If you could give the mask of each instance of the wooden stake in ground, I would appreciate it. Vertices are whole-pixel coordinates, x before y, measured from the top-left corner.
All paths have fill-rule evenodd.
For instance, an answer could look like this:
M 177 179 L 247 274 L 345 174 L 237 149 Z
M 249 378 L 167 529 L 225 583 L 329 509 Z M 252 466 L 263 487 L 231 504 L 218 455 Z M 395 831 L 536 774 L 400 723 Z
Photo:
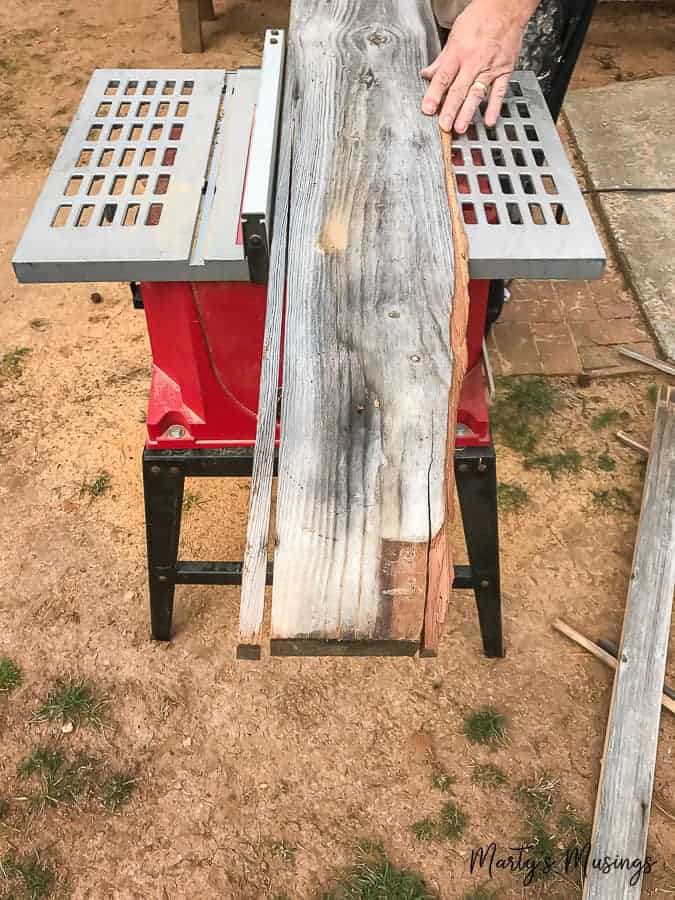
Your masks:
M 179 23 L 181 38 L 181 48 L 183 53 L 201 53 L 203 49 L 202 20 L 212 20 L 216 18 L 212 0 L 178 0 Z
M 295 121 L 286 308 L 283 392 L 271 646 L 273 653 L 415 653 L 419 647 L 427 608 L 434 610 L 433 621 L 441 621 L 451 579 L 446 532 L 448 511 L 446 481 L 452 426 L 448 414 L 453 374 L 449 329 L 455 273 L 452 228 L 445 190 L 445 170 L 437 121 L 420 114 L 423 85 L 418 74 L 439 44 L 428 0 L 376 0 L 372 2 L 292 0 L 289 36 L 290 93 Z
M 646 850 L 670 623 L 675 585 L 675 388 L 662 388 L 658 398 L 622 637 L 609 717 L 595 816 L 592 843 L 592 858 L 619 857 L 644 861 Z M 640 897 L 641 877 L 630 885 L 631 873 L 624 868 L 606 872 L 590 867 L 583 895 L 586 900 L 621 900 Z

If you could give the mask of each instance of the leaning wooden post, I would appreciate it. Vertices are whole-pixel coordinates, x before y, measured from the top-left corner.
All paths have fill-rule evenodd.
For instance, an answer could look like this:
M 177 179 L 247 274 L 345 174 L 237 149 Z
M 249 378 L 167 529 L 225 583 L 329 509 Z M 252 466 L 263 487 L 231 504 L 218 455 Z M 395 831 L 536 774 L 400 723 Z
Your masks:
M 203 51 L 203 45 L 200 10 L 202 0 L 178 0 L 178 6 L 182 53 L 199 53 Z
M 213 0 L 199 0 L 200 16 L 202 20 L 215 20 L 216 18 L 215 12 L 213 4 Z

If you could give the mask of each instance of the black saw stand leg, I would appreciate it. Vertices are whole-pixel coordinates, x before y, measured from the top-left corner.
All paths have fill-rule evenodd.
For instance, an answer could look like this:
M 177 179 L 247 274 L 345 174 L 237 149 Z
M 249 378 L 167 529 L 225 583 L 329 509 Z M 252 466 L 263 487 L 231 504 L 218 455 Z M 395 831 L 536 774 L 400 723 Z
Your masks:
M 184 487 L 184 474 L 180 467 L 161 463 L 157 459 L 149 460 L 144 457 L 143 466 L 149 585 L 152 637 L 157 640 L 167 641 L 171 639 L 171 629 L 173 609 Z
M 455 451 L 455 477 L 479 619 L 481 633 L 485 654 L 489 657 L 504 657 L 504 649 L 502 628 L 499 553 L 496 460 L 494 445 L 484 448 L 466 447 Z

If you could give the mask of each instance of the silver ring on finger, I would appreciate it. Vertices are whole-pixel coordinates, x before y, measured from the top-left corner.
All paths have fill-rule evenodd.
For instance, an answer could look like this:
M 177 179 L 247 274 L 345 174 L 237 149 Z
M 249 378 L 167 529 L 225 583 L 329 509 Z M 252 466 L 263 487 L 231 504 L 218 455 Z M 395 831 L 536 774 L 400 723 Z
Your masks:
M 483 98 L 487 97 L 489 91 L 489 87 L 483 82 L 479 80 L 475 80 L 473 83 L 472 88 L 479 88 L 483 94 Z

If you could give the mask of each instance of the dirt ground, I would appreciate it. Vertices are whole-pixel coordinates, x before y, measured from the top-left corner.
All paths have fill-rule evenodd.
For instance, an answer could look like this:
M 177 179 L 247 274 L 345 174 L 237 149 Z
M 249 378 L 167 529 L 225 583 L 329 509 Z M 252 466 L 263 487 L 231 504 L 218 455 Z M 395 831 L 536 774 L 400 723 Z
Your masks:
M 503 510 L 501 529 L 507 658 L 496 662 L 482 658 L 472 597 L 456 592 L 437 660 L 264 659 L 259 663 L 236 663 L 237 589 L 178 588 L 175 639 L 169 646 L 149 642 L 140 464 L 149 355 L 142 314 L 132 310 L 125 285 L 17 286 L 9 261 L 63 132 L 94 66 L 234 66 L 258 62 L 264 28 L 285 23 L 287 3 L 276 0 L 229 4 L 206 30 L 209 50 L 202 58 L 187 60 L 178 53 L 176 12 L 170 0 L 118 0 L 114 3 L 44 0 L 38 5 L 6 0 L 0 13 L 0 356 L 5 360 L 0 385 L 0 652 L 23 669 L 23 683 L 0 699 L 0 861 L 36 850 L 57 875 L 52 892 L 12 894 L 9 867 L 0 865 L 0 897 L 112 898 L 288 898 L 308 900 L 326 891 L 355 860 L 361 840 L 380 841 L 393 864 L 418 872 L 443 900 L 459 898 L 482 880 L 484 897 L 577 897 L 574 877 L 556 877 L 525 888 L 515 873 L 469 874 L 470 849 L 494 841 L 506 849 L 532 834 L 522 786 L 551 781 L 550 829 L 563 842 L 561 815 L 571 810 L 583 822 L 591 822 L 612 681 L 606 668 L 550 630 L 559 615 L 589 636 L 619 638 L 644 469 L 634 452 L 616 443 L 613 427 L 592 427 L 593 417 L 613 407 L 623 427 L 648 442 L 653 411 L 649 376 L 595 381 L 588 387 L 556 381 L 558 404 L 547 425 L 541 451 L 573 448 L 583 455 L 581 471 L 552 478 L 543 470 L 525 468 L 518 452 L 499 446 L 499 481 L 525 489 L 530 500 L 520 511 Z M 575 88 L 675 72 L 675 7 L 663 4 L 601 3 L 575 78 Z M 39 744 L 51 744 L 65 754 L 93 753 L 107 772 L 126 772 L 137 781 L 130 801 L 111 815 L 94 798 L 30 813 L 16 767 Z M 192 504 L 185 514 L 184 558 L 242 558 L 248 484 L 191 484 Z M 664 713 L 648 846 L 656 865 L 645 881 L 645 897 L 675 892 L 675 722 Z M 107 700 L 104 730 L 31 720 L 56 678 L 86 677 Z M 505 715 L 508 741 L 493 749 L 469 743 L 462 731 L 464 716 L 489 704 Z M 457 841 L 424 840 L 410 831 L 413 823 L 435 816 L 451 796 L 470 820 Z M 500 766 L 509 782 L 492 788 L 474 784 L 475 762 Z M 439 790 L 439 771 L 455 777 L 449 794 Z M 614 472 L 598 466 L 601 453 L 616 461 Z M 675 684 L 672 650 L 668 678 Z

